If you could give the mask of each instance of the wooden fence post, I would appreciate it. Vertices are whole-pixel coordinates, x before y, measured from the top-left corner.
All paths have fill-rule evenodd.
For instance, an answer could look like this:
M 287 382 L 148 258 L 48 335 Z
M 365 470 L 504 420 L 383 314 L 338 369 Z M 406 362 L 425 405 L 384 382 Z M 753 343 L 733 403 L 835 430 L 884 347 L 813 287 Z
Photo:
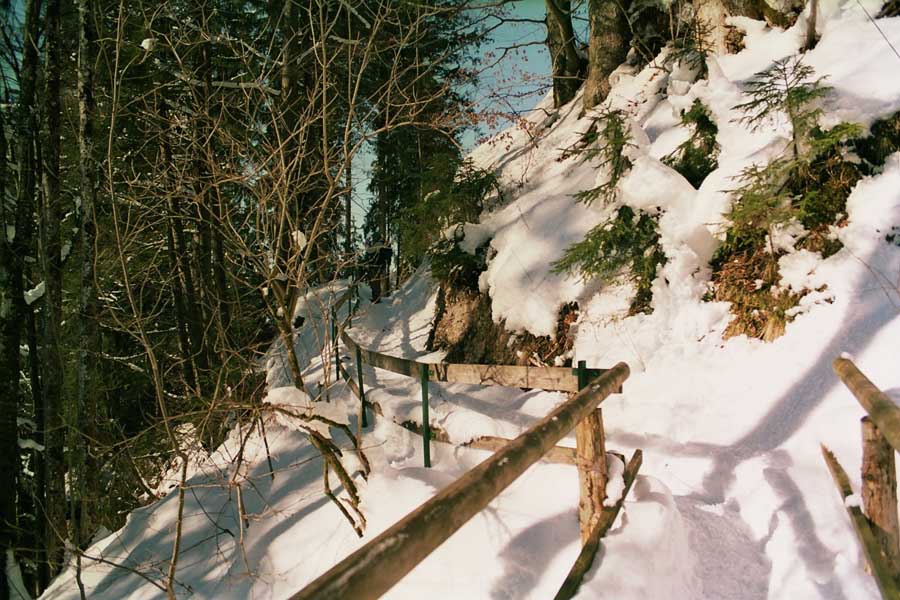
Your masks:
M 359 346 L 355 346 L 355 353 L 358 383 L 361 406 L 361 427 L 368 427 L 367 420 L 365 402 L 365 395 L 362 371 L 362 358 Z
M 576 443 L 576 462 L 578 471 L 580 492 L 579 497 L 579 520 L 582 543 L 587 542 L 595 522 L 603 511 L 603 503 L 606 497 L 606 487 L 608 476 L 602 415 L 600 408 L 592 411 L 575 426 Z M 576 371 L 579 389 L 588 386 L 586 361 L 579 361 Z
M 422 393 L 422 431 L 423 443 L 424 465 L 427 469 L 431 467 L 430 450 L 430 427 L 429 422 L 428 391 L 429 369 L 428 364 L 420 364 L 420 381 Z
M 900 589 L 892 571 L 888 565 L 882 549 L 875 536 L 871 522 L 863 513 L 857 503 L 849 503 L 848 499 L 852 494 L 852 488 L 846 472 L 831 452 L 823 444 L 822 453 L 840 495 L 841 501 L 845 507 L 863 551 L 864 556 L 879 589 L 882 598 L 895 600 L 900 598 Z
M 894 450 L 868 416 L 861 420 L 863 449 L 861 494 L 865 513 L 871 523 L 874 535 L 882 549 L 887 563 L 895 575 L 900 573 L 900 523 L 898 523 L 897 496 L 897 485 Z

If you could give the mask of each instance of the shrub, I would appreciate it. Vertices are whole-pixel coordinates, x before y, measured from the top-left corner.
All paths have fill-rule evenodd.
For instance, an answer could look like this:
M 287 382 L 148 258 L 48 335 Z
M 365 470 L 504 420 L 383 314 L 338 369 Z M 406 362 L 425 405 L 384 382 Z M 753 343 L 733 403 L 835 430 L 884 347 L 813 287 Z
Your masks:
M 579 273 L 585 279 L 598 278 L 609 280 L 627 268 L 629 278 L 636 284 L 637 292 L 631 307 L 632 313 L 649 311 L 651 298 L 651 286 L 659 266 L 665 263 L 665 256 L 659 244 L 659 237 L 656 218 L 627 206 L 622 206 L 613 218 L 593 228 L 583 240 L 569 247 L 562 258 L 553 264 L 553 272 Z
M 582 152 L 585 161 L 599 158 L 598 168 L 608 171 L 607 181 L 599 186 L 576 194 L 578 200 L 588 205 L 599 199 L 604 204 L 612 202 L 616 196 L 616 188 L 621 178 L 631 169 L 632 164 L 624 152 L 632 143 L 631 133 L 622 110 L 610 110 L 606 109 L 596 117 L 584 140 L 587 146 Z M 602 142 L 597 146 L 593 145 L 597 141 Z
M 682 123 L 692 131 L 690 138 L 681 144 L 672 153 L 662 158 L 663 162 L 683 175 L 695 188 L 699 188 L 703 181 L 718 165 L 718 159 L 720 147 L 716 140 L 718 129 L 709 112 L 699 99 L 695 99 L 690 109 L 682 114 Z
M 847 195 L 860 176 L 859 169 L 844 159 L 845 149 L 849 141 L 862 132 L 858 124 L 842 123 L 828 130 L 821 129 L 818 124 L 821 111 L 815 101 L 825 96 L 830 89 L 822 85 L 822 78 L 813 78 L 815 72 L 798 58 L 786 58 L 755 76 L 748 85 L 750 100 L 735 107 L 747 113 L 741 120 L 756 129 L 781 113 L 792 124 L 792 137 L 784 155 L 774 159 L 764 166 L 753 165 L 742 172 L 739 179 L 742 184 L 735 192 L 736 197 L 728 217 L 732 225 L 720 254 L 757 248 L 772 231 L 774 226 L 796 218 L 809 230 L 821 229 L 833 223 L 844 209 Z M 774 247 L 769 248 L 772 260 L 776 260 Z

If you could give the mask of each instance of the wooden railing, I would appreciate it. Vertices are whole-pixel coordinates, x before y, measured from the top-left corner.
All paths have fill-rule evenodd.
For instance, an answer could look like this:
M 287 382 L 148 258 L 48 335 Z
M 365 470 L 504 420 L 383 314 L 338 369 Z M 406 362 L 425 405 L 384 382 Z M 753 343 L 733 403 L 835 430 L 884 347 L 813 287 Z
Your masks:
M 600 539 L 613 524 L 641 465 L 642 453 L 638 449 L 629 461 L 624 474 L 625 490 L 613 506 L 604 506 L 607 477 L 606 453 L 600 403 L 611 394 L 618 392 L 631 371 L 624 362 L 608 370 L 588 369 L 582 360 L 577 368 L 427 363 L 391 356 L 363 347 L 350 337 L 336 317 L 336 309 L 348 299 L 349 291 L 335 305 L 332 315 L 333 360 L 336 377 L 345 380 L 360 400 L 360 425 L 367 426 L 366 407 L 380 409 L 376 403 L 367 401 L 363 376 L 363 364 L 416 378 L 420 381 L 422 396 L 422 423 L 418 432 L 422 435 L 425 467 L 430 467 L 431 430 L 428 411 L 428 385 L 430 381 L 531 388 L 570 392 L 572 397 L 515 439 L 483 438 L 470 445 L 495 451 L 491 456 L 293 596 L 291 600 L 335 598 L 350 600 L 379 598 L 537 461 L 551 456 L 577 466 L 580 486 L 579 519 L 584 547 L 557 595 L 557 600 L 566 600 L 574 596 L 598 549 Z M 338 351 L 339 338 L 355 358 L 356 382 L 342 363 Z M 577 449 L 561 448 L 555 445 L 575 428 Z
M 882 392 L 847 358 L 836 358 L 833 364 L 834 371 L 868 413 L 861 421 L 863 450 L 862 471 L 861 509 L 858 502 L 851 501 L 853 492 L 848 475 L 831 451 L 823 445 L 822 450 L 824 458 L 854 527 L 866 560 L 883 599 L 900 600 L 900 525 L 898 521 L 897 486 L 895 459 L 895 452 L 900 450 L 900 408 Z
M 604 399 L 618 390 L 630 373 L 626 363 L 620 363 L 588 384 L 586 388 L 564 403 L 518 437 L 361 548 L 346 558 L 294 596 L 290 600 L 308 600 L 330 598 L 352 600 L 374 599 L 380 597 L 513 482 L 580 422 L 593 412 Z

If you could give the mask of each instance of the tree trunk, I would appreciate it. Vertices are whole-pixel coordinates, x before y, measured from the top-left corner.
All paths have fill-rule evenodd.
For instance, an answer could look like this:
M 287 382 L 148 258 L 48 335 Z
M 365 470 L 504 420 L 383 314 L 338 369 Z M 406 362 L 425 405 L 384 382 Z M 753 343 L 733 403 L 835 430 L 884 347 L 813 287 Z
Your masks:
M 51 575 L 57 573 L 62 564 L 64 546 L 62 542 L 67 530 L 64 452 L 63 391 L 64 378 L 61 329 L 62 315 L 62 268 L 60 227 L 62 215 L 62 199 L 60 191 L 60 73 L 61 69 L 60 0 L 48 0 L 45 16 L 45 68 L 44 119 L 42 141 L 43 169 L 43 198 L 40 222 L 41 248 L 41 263 L 45 285 L 43 304 L 42 377 L 43 389 L 46 481 L 47 485 L 43 508 L 47 518 L 47 559 Z
M 548 33 L 547 43 L 551 56 L 554 100 L 554 106 L 559 107 L 566 104 L 572 100 L 580 87 L 584 76 L 584 62 L 579 54 L 575 45 L 575 37 L 571 17 L 571 0 L 545 0 L 547 8 L 546 20 Z
M 13 280 L 21 277 L 21 268 L 12 247 L 13 240 L 7 232 L 15 227 L 15 212 L 2 203 L 0 207 L 0 284 L 0 372 L 5 374 L 0 380 L 0 600 L 6 600 L 9 596 L 9 586 L 6 579 L 7 567 L 6 560 L 13 557 L 13 550 L 16 545 L 17 518 L 16 493 L 19 468 L 17 440 L 17 419 L 19 400 L 19 355 L 21 315 L 17 314 L 18 303 L 13 301 L 16 285 Z M 8 156 L 4 118 L 0 115 L 0 198 L 6 198 L 10 171 L 7 167 Z
M 590 30 L 588 56 L 589 63 L 583 102 L 585 110 L 594 107 L 606 98 L 610 90 L 609 75 L 625 61 L 628 52 L 631 35 L 623 4 L 615 0 L 589 0 L 589 14 Z
M 814 48 L 818 40 L 816 25 L 818 13 L 818 0 L 810 0 L 810 11 L 807 23 L 805 43 L 803 49 L 805 52 Z
M 724 55 L 727 51 L 727 37 L 726 18 L 729 14 L 722 0 L 694 0 L 694 9 L 697 21 L 702 31 L 706 32 L 704 38 L 710 46 L 710 51 Z M 735 6 L 740 3 L 731 3 Z
M 8 245 L 12 256 L 0 258 L 8 269 L 8 292 L 10 316 L 3 324 L 3 367 L 0 372 L 8 373 L 2 392 L 6 404 L 0 411 L 26 404 L 25 398 L 20 395 L 17 375 L 21 370 L 19 349 L 23 335 L 22 327 L 33 322 L 33 312 L 24 299 L 26 257 L 33 256 L 33 237 L 36 184 L 35 142 L 38 132 L 35 102 L 39 56 L 37 46 L 42 0 L 28 0 L 24 3 L 25 15 L 16 128 L 16 157 L 19 165 L 14 214 L 6 213 L 6 224 L 14 227 L 14 238 L 9 240 L 4 227 L 3 242 Z M 32 529 L 22 531 L 24 545 L 40 553 L 42 535 Z M 35 527 L 43 532 L 42 517 L 35 514 Z M 38 460 L 32 467 L 37 478 L 41 477 L 40 464 Z M 37 554 L 28 557 L 40 565 L 42 556 Z M 9 458 L 18 457 L 17 446 Z M 33 362 L 37 354 L 31 353 L 30 357 Z M 17 435 L 10 438 L 14 446 Z M 15 410 L 11 415 L 15 426 Z M 34 452 L 32 457 L 37 458 L 39 453 Z M 40 491 L 37 480 L 34 487 Z M 41 436 L 35 431 L 35 439 Z M 18 466 L 13 473 L 18 473 Z M 21 501 L 19 511 L 23 508 Z
M 79 485 L 73 497 L 72 516 L 78 520 L 72 530 L 72 541 L 80 547 L 89 537 L 94 509 L 98 502 L 88 500 L 88 494 L 99 494 L 99 479 L 90 446 L 97 437 L 97 396 L 99 392 L 96 356 L 90 356 L 101 348 L 98 324 L 99 305 L 94 284 L 94 272 L 96 231 L 95 210 L 98 186 L 98 174 L 93 141 L 96 106 L 93 91 L 93 61 L 96 54 L 96 34 L 93 26 L 94 0 L 78 0 L 79 30 L 78 64 L 79 129 L 80 189 L 81 210 L 80 253 L 80 295 L 79 299 L 77 392 L 74 413 L 75 433 L 70 444 L 70 451 L 73 455 L 72 465 Z
M 345 172 L 346 178 L 345 215 L 345 225 L 344 229 L 345 235 L 345 260 L 350 261 L 353 249 L 353 236 L 352 213 L 352 193 L 353 189 L 352 172 L 352 159 L 348 159 Z
M 33 494 L 30 499 L 34 517 L 34 528 L 24 531 L 23 546 L 33 549 L 33 559 L 36 565 L 36 584 L 35 594 L 37 595 L 49 585 L 50 575 L 47 560 L 46 541 L 47 519 L 43 509 L 46 492 L 46 473 L 44 452 L 33 450 L 30 457 L 32 461 L 34 476 Z M 40 346 L 38 338 L 38 315 L 32 310 L 27 311 L 29 377 L 32 389 L 30 407 L 34 422 L 38 425 L 32 437 L 36 443 L 43 447 L 45 443 L 43 424 L 44 420 L 43 392 L 40 371 Z

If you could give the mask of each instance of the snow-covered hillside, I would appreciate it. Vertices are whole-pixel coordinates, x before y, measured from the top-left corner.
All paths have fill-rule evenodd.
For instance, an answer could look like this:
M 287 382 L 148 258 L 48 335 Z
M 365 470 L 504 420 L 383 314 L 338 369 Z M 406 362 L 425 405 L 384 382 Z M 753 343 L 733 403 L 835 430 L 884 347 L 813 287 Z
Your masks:
M 498 170 L 505 191 L 502 204 L 465 229 L 464 247 L 472 251 L 490 239 L 491 259 L 480 285 L 492 298 L 493 316 L 514 330 L 553 335 L 560 306 L 576 300 L 581 308 L 572 357 L 599 368 L 625 360 L 633 372 L 622 393 L 603 403 L 608 447 L 618 451 L 645 450 L 642 471 L 579 597 L 625 600 L 651 598 L 874 598 L 878 595 L 819 451 L 820 442 L 831 447 L 859 486 L 861 409 L 831 371 L 831 360 L 846 351 L 877 385 L 900 398 L 900 248 L 884 239 L 900 221 L 900 153 L 889 157 L 882 173 L 861 180 L 847 201 L 847 225 L 834 230 L 844 248 L 826 259 L 805 249 L 788 253 L 779 260 L 782 287 L 808 291 L 782 337 L 772 342 L 722 335 L 731 317 L 727 303 L 704 301 L 710 283 L 709 261 L 720 241 L 737 176 L 748 164 L 764 164 L 783 149 L 791 133 L 784 122 L 753 132 L 737 121 L 742 82 L 776 60 L 798 53 L 805 30 L 805 15 L 786 32 L 741 17 L 732 23 L 747 33 L 743 52 L 709 59 L 709 78 L 695 82 L 681 68 L 671 72 L 655 64 L 638 72 L 620 71 L 609 102 L 629 114 L 635 146 L 629 150 L 633 167 L 621 183 L 618 203 L 658 213 L 661 241 L 667 260 L 653 284 L 652 313 L 627 316 L 632 289 L 626 284 L 602 285 L 551 272 L 550 264 L 618 206 L 581 205 L 571 197 L 607 176 L 577 156 L 559 158 L 591 125 L 579 99 L 557 111 L 546 100 L 528 117 L 529 127 L 513 129 L 474 151 L 476 164 Z M 365 367 L 366 391 L 386 412 L 362 438 L 373 469 L 367 483 L 357 476 L 368 527 L 360 540 L 321 490 L 321 462 L 302 434 L 286 418 L 270 418 L 265 428 L 275 476 L 271 476 L 260 432 L 238 428 L 215 454 L 192 465 L 178 578 L 178 594 L 201 598 L 283 598 L 292 594 L 488 455 L 484 452 L 435 443 L 432 469 L 421 468 L 421 440 L 393 422 L 418 419 L 419 388 L 416 381 Z M 538 464 L 394 588 L 386 598 L 552 598 L 579 550 L 576 472 L 569 466 Z M 900 109 L 900 59 L 882 35 L 900 48 L 900 17 L 871 22 L 879 1 L 821 2 L 819 13 L 820 42 L 804 59 L 834 89 L 823 105 L 826 125 L 848 120 L 865 126 Z M 157 598 L 174 536 L 175 494 L 131 514 L 124 528 L 97 542 L 87 553 L 105 562 L 85 561 L 84 578 L 90 598 Z M 480 435 L 515 436 L 563 399 L 559 393 L 431 384 L 432 421 L 459 443 Z M 396 355 L 436 361 L 442 356 L 424 351 L 435 308 L 436 287 L 423 269 L 386 302 L 364 307 L 351 332 L 363 345 Z M 688 137 L 678 114 L 700 98 L 719 126 L 719 165 L 698 190 L 659 160 Z M 356 427 L 357 402 L 342 383 L 331 386 L 329 413 Z M 78 598 L 72 567 L 45 594 L 46 599 Z M 310 318 L 302 344 L 308 349 L 325 339 L 324 319 Z M 312 389 L 323 377 L 322 359 L 312 351 L 304 377 Z M 268 401 L 307 406 L 305 395 L 274 390 Z M 303 307 L 309 317 L 323 314 L 322 302 L 310 300 Z M 242 527 L 237 506 L 238 484 L 248 518 Z M 242 467 L 232 460 L 246 438 Z M 355 459 L 346 452 L 347 468 L 355 470 Z

